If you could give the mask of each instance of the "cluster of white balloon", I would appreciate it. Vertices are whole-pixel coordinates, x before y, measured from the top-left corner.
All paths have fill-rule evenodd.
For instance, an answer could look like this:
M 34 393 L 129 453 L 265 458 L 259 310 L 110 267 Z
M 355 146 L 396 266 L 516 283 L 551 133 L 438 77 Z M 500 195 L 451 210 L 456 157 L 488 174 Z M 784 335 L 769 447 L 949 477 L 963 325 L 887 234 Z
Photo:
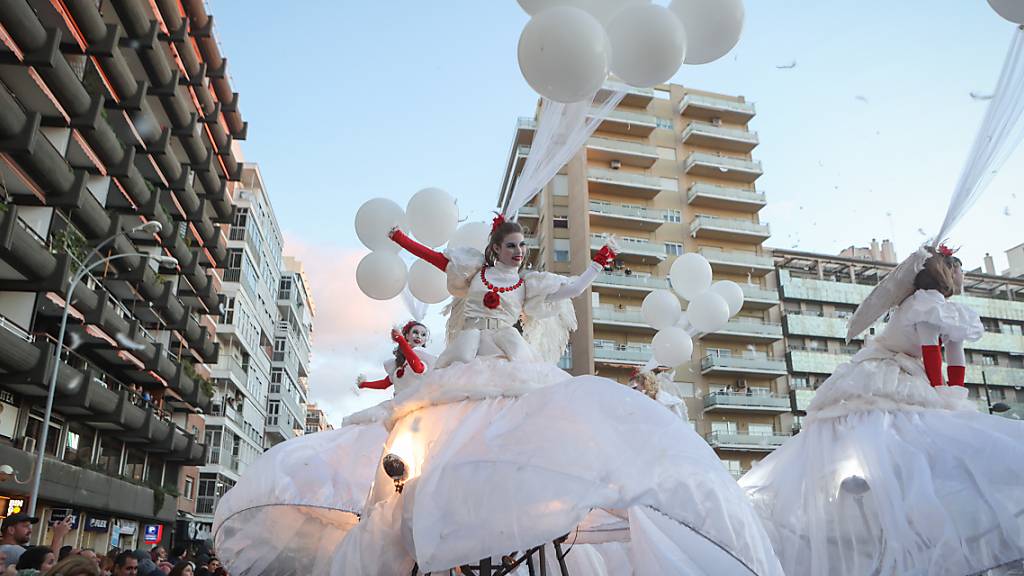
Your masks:
M 1018 0 L 988 0 L 989 5 L 998 15 L 1011 22 L 1018 24 L 1024 24 L 1024 1 Z
M 357 212 L 355 220 L 356 233 L 362 243 L 372 251 L 361 260 L 356 269 L 357 284 L 363 293 L 376 300 L 388 300 L 399 295 L 407 285 L 415 299 L 427 304 L 439 303 L 448 298 L 445 274 L 425 261 L 417 260 L 408 268 L 399 253 L 400 247 L 388 237 L 388 233 L 394 226 L 411 233 L 422 244 L 434 248 L 447 244 L 449 248 L 465 246 L 481 249 L 486 245 L 489 226 L 482 222 L 470 222 L 459 227 L 459 211 L 454 198 L 439 188 L 426 188 L 413 195 L 405 210 L 388 198 L 374 198 L 364 203 Z
M 666 7 L 647 0 L 518 0 L 519 4 L 532 17 L 521 33 L 518 48 L 518 59 L 523 76 L 532 88 L 548 99 L 565 103 L 577 102 L 590 98 L 601 86 L 610 71 L 628 84 L 639 87 L 649 87 L 668 81 L 683 64 L 705 64 L 721 58 L 735 46 L 742 31 L 744 12 L 742 0 L 674 0 Z
M 681 256 L 674 262 L 670 270 L 671 290 L 662 289 L 653 291 L 644 299 L 641 310 L 645 321 L 658 331 L 652 342 L 654 358 L 657 364 L 673 368 L 690 360 L 693 350 L 692 335 L 714 332 L 722 328 L 742 307 L 745 298 L 742 288 L 734 282 L 726 280 L 712 283 L 712 269 L 707 260 L 699 254 L 689 253 Z M 683 313 L 679 296 L 688 301 L 687 309 Z

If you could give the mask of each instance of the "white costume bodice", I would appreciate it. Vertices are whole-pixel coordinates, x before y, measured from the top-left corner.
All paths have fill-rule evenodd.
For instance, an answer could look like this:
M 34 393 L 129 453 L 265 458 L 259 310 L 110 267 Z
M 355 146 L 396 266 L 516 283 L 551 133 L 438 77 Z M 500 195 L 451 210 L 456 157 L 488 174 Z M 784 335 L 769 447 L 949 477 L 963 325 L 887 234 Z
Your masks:
M 915 325 L 922 322 L 937 326 L 944 340 L 960 342 L 979 340 L 984 332 L 979 315 L 973 310 L 963 305 L 949 301 L 937 290 L 917 290 L 899 305 L 890 318 L 883 332 L 874 339 L 874 343 L 890 351 L 917 357 L 921 357 L 921 346 L 916 331 Z
M 411 368 L 407 362 L 401 367 L 397 366 L 394 357 L 384 362 L 384 367 L 393 385 L 395 396 L 423 378 L 425 374 L 433 368 L 436 362 L 436 357 L 426 352 L 421 347 L 414 350 L 418 358 L 422 361 L 426 368 L 423 374 L 418 374 Z
M 527 288 L 524 284 L 517 289 L 500 294 L 500 307 L 493 309 L 486 307 L 483 302 L 484 297 L 490 290 L 484 285 L 478 271 L 470 280 L 466 296 L 466 303 L 464 312 L 465 318 L 492 318 L 497 319 L 508 325 L 513 325 L 518 322 L 523 309 L 526 297 Z M 499 288 L 515 286 L 520 280 L 520 271 L 515 267 L 506 266 L 497 262 L 494 267 L 487 268 L 485 273 L 489 284 Z

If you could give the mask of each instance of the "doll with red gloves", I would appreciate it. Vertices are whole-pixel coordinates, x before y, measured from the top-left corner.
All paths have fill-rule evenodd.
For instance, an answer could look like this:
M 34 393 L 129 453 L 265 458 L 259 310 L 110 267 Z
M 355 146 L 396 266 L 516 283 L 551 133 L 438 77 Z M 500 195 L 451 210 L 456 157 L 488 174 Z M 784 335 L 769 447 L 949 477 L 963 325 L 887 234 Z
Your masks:
M 438 360 L 437 367 L 442 368 L 455 363 L 466 363 L 479 356 L 495 356 L 514 361 L 552 360 L 545 349 L 554 350 L 556 360 L 564 349 L 568 334 L 576 325 L 570 300 L 582 294 L 601 271 L 615 259 L 616 253 L 612 245 L 606 245 L 597 250 L 588 266 L 579 276 L 571 277 L 525 269 L 528 249 L 522 225 L 499 216 L 494 219 L 488 243 L 483 252 L 467 247 L 450 249 L 442 253 L 421 245 L 398 229 L 390 231 L 390 238 L 403 248 L 446 273 L 448 290 L 455 298 L 449 319 L 447 347 Z M 551 330 L 538 329 L 532 333 L 541 337 L 531 337 L 531 328 L 538 325 L 533 320 L 559 319 L 559 326 Z M 524 319 L 525 337 L 514 326 Z
M 816 389 L 799 433 L 765 458 L 739 481 L 762 518 L 787 576 L 889 574 L 938 574 L 956 576 L 981 573 L 1024 557 L 1024 446 L 1024 422 L 988 414 L 965 388 L 966 361 L 963 343 L 979 340 L 985 331 L 977 312 L 950 298 L 962 292 L 964 279 L 960 261 L 950 248 L 924 246 L 889 273 L 868 296 L 851 319 L 847 337 L 854 338 L 890 310 L 880 335 L 867 339 L 863 348 Z
M 358 380 L 358 388 L 365 389 L 383 390 L 395 386 L 395 393 L 398 394 L 409 383 L 424 374 L 436 361 L 435 357 L 421 349 L 426 345 L 429 339 L 429 329 L 422 323 L 415 321 L 410 321 L 400 330 L 392 329 L 391 338 L 396 345 L 393 353 L 394 357 L 388 360 L 383 364 L 388 375 L 384 378 L 377 380 L 367 380 L 362 374 Z

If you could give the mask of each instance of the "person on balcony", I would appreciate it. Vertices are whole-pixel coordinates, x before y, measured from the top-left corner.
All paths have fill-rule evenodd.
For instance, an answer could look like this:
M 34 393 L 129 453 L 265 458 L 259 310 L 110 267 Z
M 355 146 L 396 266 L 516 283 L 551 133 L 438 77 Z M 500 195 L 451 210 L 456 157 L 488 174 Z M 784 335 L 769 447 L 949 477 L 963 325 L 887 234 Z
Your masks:
M 764 521 L 787 576 L 816 575 L 917 574 L 960 576 L 980 573 L 1024 558 L 1024 444 L 1024 422 L 979 413 L 965 386 L 966 361 L 962 346 L 983 336 L 984 329 L 976 311 L 948 299 L 963 290 L 961 261 L 946 246 L 919 249 L 879 283 L 851 319 L 847 339 L 855 338 L 895 306 L 885 328 L 821 385 L 808 409 L 800 432 L 739 479 Z M 947 365 L 943 375 L 943 346 Z

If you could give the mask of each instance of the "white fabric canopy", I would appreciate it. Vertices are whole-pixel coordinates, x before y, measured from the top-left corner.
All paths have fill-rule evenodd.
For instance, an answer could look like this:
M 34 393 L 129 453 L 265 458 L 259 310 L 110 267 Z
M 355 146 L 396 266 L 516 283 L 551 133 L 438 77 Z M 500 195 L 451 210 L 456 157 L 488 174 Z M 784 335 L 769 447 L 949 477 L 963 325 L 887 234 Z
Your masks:
M 609 92 L 605 88 L 595 94 L 594 98 L 566 105 L 543 98 L 536 130 L 525 165 L 516 182 L 509 200 L 502 213 L 508 219 L 513 219 L 519 209 L 528 203 L 558 172 L 577 152 L 599 125 L 621 101 L 625 95 L 624 91 Z M 601 100 L 605 94 L 609 94 L 607 98 Z
M 994 94 L 951 199 L 942 225 L 933 240 L 935 245 L 944 240 L 956 224 L 980 196 L 992 178 L 999 170 L 1024 136 L 1024 45 L 1024 25 L 1016 29 Z

